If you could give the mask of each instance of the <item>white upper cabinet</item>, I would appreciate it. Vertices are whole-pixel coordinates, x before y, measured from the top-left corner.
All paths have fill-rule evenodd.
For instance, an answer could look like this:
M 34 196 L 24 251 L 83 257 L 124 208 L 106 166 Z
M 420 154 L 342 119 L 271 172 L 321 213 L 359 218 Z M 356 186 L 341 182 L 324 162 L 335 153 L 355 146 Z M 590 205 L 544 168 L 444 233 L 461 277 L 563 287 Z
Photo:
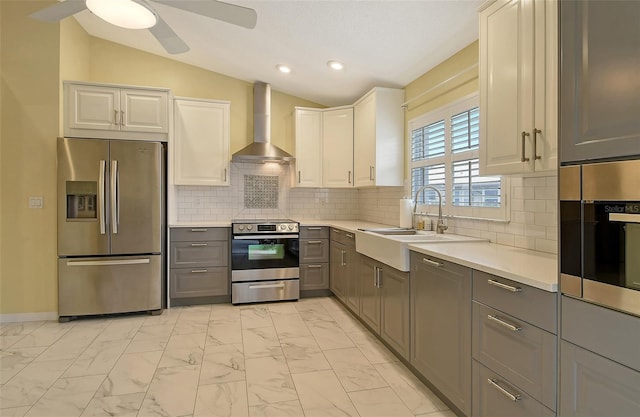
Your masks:
M 138 88 L 64 82 L 65 124 L 64 128 L 65 136 L 72 137 L 84 137 L 130 139 L 166 140 L 168 136 L 169 91 L 164 89 Z
M 498 0 L 485 3 L 479 14 L 480 38 L 479 74 L 480 86 L 480 174 L 514 174 L 553 170 L 557 169 L 557 45 L 558 41 L 557 26 L 557 4 L 555 0 Z
M 322 110 L 318 109 L 304 108 L 295 108 L 295 178 L 293 182 L 293 186 L 298 187 L 322 187 Z
M 349 188 L 353 187 L 353 137 L 354 133 L 353 126 L 354 122 L 353 107 L 342 108 L 327 110 L 323 111 L 322 144 L 323 142 L 322 168 L 323 186 L 329 188 Z
M 181 185 L 229 186 L 230 182 L 229 178 L 230 156 L 230 102 L 182 98 L 175 98 L 174 103 L 173 167 L 173 176 L 174 184 Z
M 404 90 L 377 87 L 373 89 L 355 104 L 354 115 L 354 182 L 356 187 L 379 186 L 402 186 L 404 181 L 404 112 L 401 106 L 404 99 Z

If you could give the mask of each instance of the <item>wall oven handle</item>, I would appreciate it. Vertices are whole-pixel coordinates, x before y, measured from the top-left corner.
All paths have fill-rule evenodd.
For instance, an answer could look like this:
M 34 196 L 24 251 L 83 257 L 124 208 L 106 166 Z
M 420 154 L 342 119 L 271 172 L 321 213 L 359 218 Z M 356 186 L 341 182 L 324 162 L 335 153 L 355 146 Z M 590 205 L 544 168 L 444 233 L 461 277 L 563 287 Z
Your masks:
M 518 394 L 513 394 L 508 391 L 499 385 L 496 379 L 489 378 L 488 377 L 487 382 L 501 393 L 512 401 L 516 402 L 522 399 L 522 396 Z
M 609 215 L 609 219 L 610 221 L 614 221 L 632 223 L 640 223 L 640 214 L 624 213 L 610 213 Z
M 521 292 L 523 288 L 519 287 L 516 287 L 501 283 L 495 280 L 490 279 L 486 282 L 489 284 L 509 291 L 514 292 Z
M 271 239 L 296 239 L 300 236 L 296 234 L 268 235 L 267 234 L 263 235 L 257 234 L 259 235 L 237 235 L 233 236 L 233 240 L 248 240 Z
M 285 285 L 284 283 L 280 283 L 276 284 L 261 284 L 249 285 L 249 289 L 258 289 L 273 288 L 277 288 L 284 289 Z
M 106 223 L 105 200 L 105 178 L 106 164 L 106 160 L 100 160 L 99 176 L 98 195 L 99 225 L 100 223 L 100 234 L 104 235 L 106 232 Z
M 521 327 L 509 323 L 495 316 L 489 314 L 488 316 L 487 314 L 487 319 L 497 323 L 502 326 L 505 327 L 514 332 L 520 331 Z

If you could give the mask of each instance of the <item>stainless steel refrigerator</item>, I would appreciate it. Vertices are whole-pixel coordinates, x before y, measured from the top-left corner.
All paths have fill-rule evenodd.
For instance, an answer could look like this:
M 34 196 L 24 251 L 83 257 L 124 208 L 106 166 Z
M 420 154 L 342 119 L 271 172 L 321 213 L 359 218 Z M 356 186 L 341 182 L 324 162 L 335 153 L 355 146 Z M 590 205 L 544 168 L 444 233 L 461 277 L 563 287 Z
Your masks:
M 146 311 L 157 314 L 162 311 L 165 269 L 163 260 L 166 198 L 165 192 L 166 148 L 161 142 L 58 138 L 58 293 L 60 322 L 77 316 Z

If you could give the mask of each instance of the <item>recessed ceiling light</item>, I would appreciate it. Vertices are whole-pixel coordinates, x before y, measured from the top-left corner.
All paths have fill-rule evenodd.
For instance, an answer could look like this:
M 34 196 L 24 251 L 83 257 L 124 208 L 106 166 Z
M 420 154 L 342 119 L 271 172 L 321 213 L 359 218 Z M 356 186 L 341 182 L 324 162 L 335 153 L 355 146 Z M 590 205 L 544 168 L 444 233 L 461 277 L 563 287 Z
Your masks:
M 132 29 L 144 29 L 152 27 L 158 22 L 155 13 L 143 2 L 131 0 L 86 0 L 86 6 L 91 12 L 104 20 L 112 24 L 123 28 Z
M 327 65 L 332 69 L 338 71 L 344 69 L 344 64 L 338 61 L 334 60 L 331 60 L 327 62 Z
M 288 66 L 283 64 L 280 64 L 276 65 L 276 67 L 280 72 L 285 73 L 289 73 L 291 72 L 291 68 Z

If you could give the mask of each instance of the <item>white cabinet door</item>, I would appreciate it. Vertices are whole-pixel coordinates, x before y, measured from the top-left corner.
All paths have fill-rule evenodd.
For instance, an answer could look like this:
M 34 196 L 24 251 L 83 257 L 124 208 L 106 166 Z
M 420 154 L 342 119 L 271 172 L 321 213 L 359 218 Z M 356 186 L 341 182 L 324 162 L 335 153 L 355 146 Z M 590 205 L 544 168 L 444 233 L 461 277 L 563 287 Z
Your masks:
M 327 110 L 322 113 L 323 117 L 322 139 L 323 145 L 322 166 L 323 182 L 323 186 L 329 188 L 349 188 L 353 187 L 353 127 L 354 120 L 353 115 L 353 107 L 331 110 Z
M 66 115 L 67 127 L 74 129 L 87 129 L 110 130 L 116 131 L 120 130 L 120 94 L 118 88 L 87 85 L 66 84 L 66 106 L 65 111 Z
M 557 7 L 555 1 L 535 0 L 498 0 L 480 12 L 480 60 L 479 65 L 480 87 L 480 164 L 481 174 L 512 174 L 555 169 L 557 161 L 557 74 L 557 30 L 555 26 L 557 19 Z
M 121 101 L 121 130 L 135 132 L 147 132 L 168 133 L 168 92 L 164 91 L 159 91 L 136 89 L 121 89 L 120 97 Z
M 322 187 L 322 110 L 306 109 L 297 108 L 295 111 L 295 136 L 296 140 L 295 153 L 295 174 L 294 187 Z
M 355 104 L 354 117 L 354 174 L 356 187 L 379 186 L 402 186 L 404 181 L 404 112 L 401 106 L 404 96 L 404 90 L 376 87 Z
M 173 141 L 174 183 L 178 185 L 194 185 L 225 186 L 229 185 L 229 173 L 230 153 L 229 146 L 230 138 L 229 133 L 230 103 L 225 101 L 215 101 L 180 99 L 174 99 L 174 136 Z

